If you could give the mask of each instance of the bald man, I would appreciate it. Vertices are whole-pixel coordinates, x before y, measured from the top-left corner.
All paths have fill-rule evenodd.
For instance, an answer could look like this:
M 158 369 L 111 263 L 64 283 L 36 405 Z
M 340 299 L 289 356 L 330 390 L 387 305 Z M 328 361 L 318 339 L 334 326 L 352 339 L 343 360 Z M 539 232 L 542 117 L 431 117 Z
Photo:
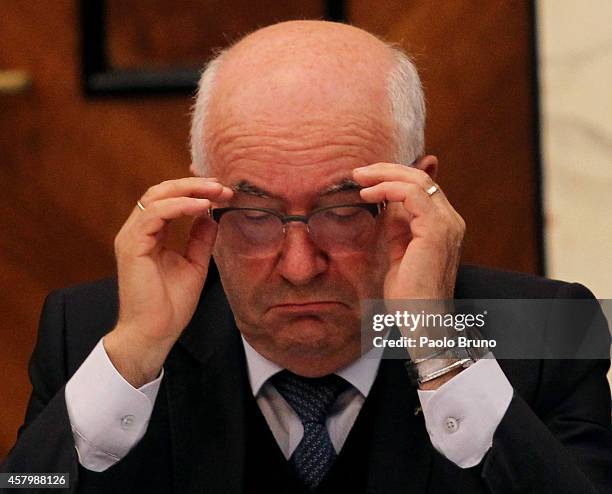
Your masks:
M 46 300 L 30 369 L 33 391 L 19 439 L 3 465 L 3 472 L 68 472 L 71 492 L 241 493 L 360 492 L 408 493 L 609 492 L 612 451 L 609 392 L 605 378 L 609 361 L 497 361 L 491 353 L 411 350 L 399 361 L 371 347 L 362 352 L 360 301 L 367 299 L 446 300 L 457 298 L 592 298 L 583 286 L 458 265 L 465 224 L 435 180 L 438 160 L 424 153 L 424 101 L 417 72 L 407 56 L 368 33 L 348 25 L 318 21 L 296 21 L 273 25 L 252 33 L 213 59 L 202 76 L 192 122 L 192 177 L 168 181 L 147 189 L 114 240 L 119 277 L 52 292 Z M 168 223 L 184 215 L 195 218 L 184 252 L 171 251 L 162 243 Z

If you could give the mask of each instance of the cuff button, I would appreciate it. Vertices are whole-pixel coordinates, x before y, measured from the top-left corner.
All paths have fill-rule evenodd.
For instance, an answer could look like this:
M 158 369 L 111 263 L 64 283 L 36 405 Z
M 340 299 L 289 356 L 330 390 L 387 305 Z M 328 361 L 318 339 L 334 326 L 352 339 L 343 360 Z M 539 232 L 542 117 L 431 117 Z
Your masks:
M 456 432 L 459 428 L 459 420 L 455 418 L 451 417 L 447 417 L 444 424 L 447 433 L 451 434 Z
M 130 414 L 131 415 L 126 415 L 121 418 L 121 427 L 126 430 L 130 429 L 133 427 L 135 420 L 135 416 Z

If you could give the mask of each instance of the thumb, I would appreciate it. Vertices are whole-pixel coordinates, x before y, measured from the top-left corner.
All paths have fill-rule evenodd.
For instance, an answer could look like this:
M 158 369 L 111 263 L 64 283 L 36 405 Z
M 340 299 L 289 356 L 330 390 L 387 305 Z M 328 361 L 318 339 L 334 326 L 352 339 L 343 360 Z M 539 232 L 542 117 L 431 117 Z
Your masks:
M 216 237 L 217 229 L 217 225 L 206 213 L 197 217 L 193 221 L 185 251 L 185 257 L 191 264 L 195 265 L 204 277 L 206 275 L 212 251 Z

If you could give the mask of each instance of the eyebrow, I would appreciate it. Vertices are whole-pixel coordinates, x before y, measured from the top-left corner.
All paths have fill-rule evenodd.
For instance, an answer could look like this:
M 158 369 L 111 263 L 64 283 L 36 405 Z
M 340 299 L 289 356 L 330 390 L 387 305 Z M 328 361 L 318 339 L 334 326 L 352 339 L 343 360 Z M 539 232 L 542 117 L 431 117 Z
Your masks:
M 231 186 L 231 189 L 235 191 L 235 192 L 239 192 L 264 198 L 271 198 L 275 197 L 274 195 L 245 180 L 241 180 L 240 182 Z
M 362 190 L 362 186 L 356 182 L 350 179 L 344 178 L 340 183 L 329 186 L 322 190 L 318 195 L 324 196 L 339 192 L 358 190 Z
M 245 180 L 242 180 L 231 187 L 235 192 L 239 192 L 263 198 L 277 198 L 279 197 Z M 325 196 L 340 192 L 357 190 L 361 190 L 362 186 L 350 179 L 346 178 L 339 183 L 326 187 L 319 192 L 319 196 Z

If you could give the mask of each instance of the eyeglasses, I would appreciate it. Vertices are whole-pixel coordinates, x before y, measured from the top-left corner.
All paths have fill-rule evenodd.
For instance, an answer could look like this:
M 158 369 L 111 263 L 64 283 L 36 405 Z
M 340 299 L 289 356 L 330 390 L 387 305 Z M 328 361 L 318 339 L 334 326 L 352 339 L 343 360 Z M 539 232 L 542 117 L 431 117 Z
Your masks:
M 386 208 L 386 202 L 376 204 L 361 203 L 337 205 L 318 208 L 305 215 L 286 215 L 276 210 L 264 208 L 230 207 L 209 209 L 209 214 L 219 227 L 217 238 L 236 252 L 250 257 L 262 257 L 274 254 L 280 250 L 290 222 L 300 222 L 305 224 L 312 240 L 320 249 L 330 253 L 351 252 L 362 249 L 372 238 L 376 222 L 375 218 Z

